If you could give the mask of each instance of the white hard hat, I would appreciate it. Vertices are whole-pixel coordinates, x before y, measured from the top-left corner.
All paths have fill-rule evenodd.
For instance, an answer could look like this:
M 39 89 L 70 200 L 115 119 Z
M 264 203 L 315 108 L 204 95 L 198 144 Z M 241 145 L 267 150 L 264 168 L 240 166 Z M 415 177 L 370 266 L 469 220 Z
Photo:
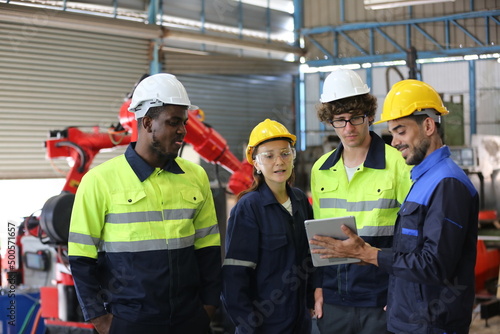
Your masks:
M 186 106 L 190 109 L 198 109 L 198 107 L 192 105 L 185 89 L 181 82 L 172 74 L 160 73 L 148 77 L 141 81 L 134 90 L 131 103 L 128 110 L 135 113 L 135 118 L 138 119 L 144 116 L 151 107 L 161 106 L 167 104 Z
M 323 92 L 321 95 L 320 102 L 325 103 L 330 102 L 348 97 L 350 97 L 365 94 L 370 92 L 370 88 L 363 82 L 357 73 L 349 69 L 338 69 L 330 73 L 325 80 L 323 86 Z

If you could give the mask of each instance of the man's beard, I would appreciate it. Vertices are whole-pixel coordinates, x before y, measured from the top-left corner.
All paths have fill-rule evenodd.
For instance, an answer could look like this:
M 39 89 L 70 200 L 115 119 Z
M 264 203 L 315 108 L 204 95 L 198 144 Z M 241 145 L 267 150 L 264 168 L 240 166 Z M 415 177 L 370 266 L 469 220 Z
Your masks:
M 171 152 L 166 152 L 160 141 L 159 142 L 154 134 L 153 135 L 152 142 L 151 146 L 154 152 L 156 152 L 157 156 L 160 158 L 164 159 L 171 160 L 175 159 L 178 155 L 177 151 L 173 153 Z
M 424 159 L 430 146 L 430 140 L 427 138 L 425 138 L 420 141 L 418 147 L 417 145 L 408 157 L 408 160 L 405 162 L 409 165 L 417 165 L 421 163 Z

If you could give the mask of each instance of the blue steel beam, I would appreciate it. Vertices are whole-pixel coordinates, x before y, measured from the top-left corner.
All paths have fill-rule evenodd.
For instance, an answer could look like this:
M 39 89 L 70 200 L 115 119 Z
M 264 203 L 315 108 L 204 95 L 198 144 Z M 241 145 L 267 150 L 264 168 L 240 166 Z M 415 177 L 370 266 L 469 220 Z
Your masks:
M 312 37 L 308 39 L 319 49 L 329 58 L 333 58 L 335 56 L 331 53 L 318 42 L 313 38 Z M 335 53 L 336 54 L 337 54 L 336 50 Z
M 405 52 L 405 50 L 395 41 L 389 36 L 382 30 L 383 29 L 378 28 L 373 29 L 382 36 L 388 41 L 397 49 L 402 52 Z M 373 30 L 372 28 L 371 31 Z
M 410 25 L 410 26 L 415 28 L 418 31 L 428 40 L 432 42 L 432 44 L 433 44 L 440 49 L 443 50 L 447 47 L 445 46 L 440 45 L 438 41 L 437 41 L 429 34 L 422 28 L 419 25 L 415 23 Z
M 323 26 L 311 28 L 305 28 L 301 30 L 303 35 L 318 34 L 336 31 L 350 31 L 381 27 L 404 25 L 416 23 L 421 23 L 442 22 L 448 20 L 454 20 L 492 17 L 500 15 L 500 10 L 490 10 L 492 11 L 473 12 L 457 14 L 446 16 L 422 18 L 399 21 L 381 22 L 372 22 L 352 23 L 339 26 Z
M 470 137 L 477 133 L 477 116 L 476 93 L 476 69 L 475 65 L 476 65 L 475 61 L 471 60 L 469 62 L 469 88 L 470 96 L 469 100 L 470 116 Z
M 369 53 L 365 50 L 357 43 L 347 35 L 344 32 L 340 31 L 339 30 L 339 34 L 345 39 L 350 42 L 350 44 L 356 48 L 360 53 L 364 54 L 368 54 Z
M 311 67 L 317 67 L 333 65 L 346 65 L 351 64 L 374 63 L 391 61 L 406 60 L 407 54 L 405 53 L 393 53 L 391 54 L 384 54 L 361 56 L 338 58 L 334 58 L 323 60 L 310 60 L 305 63 Z M 460 56 L 474 54 L 500 53 L 500 45 L 486 47 L 453 49 L 438 51 L 418 51 L 418 59 L 422 59 L 446 57 Z
M 159 56 L 161 41 L 161 39 L 155 39 L 151 41 L 153 45 L 152 55 L 149 68 L 149 74 L 153 75 L 161 72 L 162 68 L 161 60 Z M 151 0 L 148 7 L 148 24 L 153 25 L 157 24 L 157 18 L 160 12 L 164 13 L 163 12 L 163 8 L 160 3 L 160 0 Z
M 472 39 L 478 44 L 480 45 L 484 45 L 485 44 L 481 41 L 464 27 L 454 20 L 450 20 L 451 23 L 457 27 L 468 36 Z
M 418 50 L 419 59 L 452 56 L 460 56 L 471 54 L 500 52 L 500 46 L 490 41 L 491 22 L 500 26 L 500 20 L 496 17 L 500 15 L 500 10 L 473 12 L 437 17 L 423 18 L 389 22 L 376 22 L 354 23 L 337 26 L 327 26 L 301 29 L 301 34 L 324 54 L 323 59 L 305 61 L 309 66 L 342 65 L 354 63 L 377 62 L 400 60 L 406 60 L 406 53 L 402 46 L 400 45 L 383 30 L 384 27 L 395 27 L 400 26 L 406 28 L 405 45 L 414 45 L 411 41 L 412 36 L 411 32 L 412 28 L 422 35 L 439 50 Z M 478 46 L 468 48 L 451 48 L 452 41 L 450 25 L 454 26 L 461 31 Z M 484 42 L 456 21 L 458 20 L 479 19 L 484 19 L 485 34 Z M 427 32 L 423 27 L 426 23 L 434 23 L 439 22 L 444 23 L 444 44 L 439 43 L 437 39 Z M 380 37 L 394 46 L 398 52 L 387 54 L 379 54 L 373 48 L 375 37 Z M 339 43 L 342 38 L 359 52 L 360 56 L 345 56 L 339 55 Z M 333 40 L 333 52 L 324 47 L 314 36 L 331 32 Z M 350 38 L 347 32 L 366 32 L 368 29 L 369 41 L 366 46 Z

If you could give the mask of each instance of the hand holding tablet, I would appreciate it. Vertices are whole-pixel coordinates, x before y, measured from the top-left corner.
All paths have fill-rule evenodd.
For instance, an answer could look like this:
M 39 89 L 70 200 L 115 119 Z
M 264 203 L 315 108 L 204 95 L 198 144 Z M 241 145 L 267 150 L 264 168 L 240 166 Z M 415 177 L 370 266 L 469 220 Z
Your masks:
M 328 236 L 336 239 L 345 240 L 347 237 L 340 227 L 345 224 L 348 227 L 355 233 L 357 233 L 355 218 L 354 216 L 346 216 L 344 217 L 340 217 L 320 219 L 316 219 L 306 220 L 305 223 L 306 232 L 309 240 L 314 239 L 314 235 Z M 313 264 L 315 267 L 362 262 L 358 259 L 352 258 L 320 258 L 321 254 L 313 254 L 311 250 L 322 247 L 310 244 L 311 253 Z

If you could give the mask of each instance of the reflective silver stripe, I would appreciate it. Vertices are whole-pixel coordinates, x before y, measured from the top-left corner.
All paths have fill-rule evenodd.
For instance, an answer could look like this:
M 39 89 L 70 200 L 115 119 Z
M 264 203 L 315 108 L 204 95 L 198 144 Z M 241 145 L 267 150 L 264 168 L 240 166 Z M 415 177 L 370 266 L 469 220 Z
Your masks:
M 175 239 L 168 239 L 168 241 L 164 239 L 143 240 L 137 241 L 117 242 L 105 241 L 103 244 L 102 250 L 108 252 L 137 252 L 157 250 L 169 250 L 185 248 L 189 247 L 194 245 L 194 235 Z
M 400 203 L 395 199 L 385 199 L 383 198 L 376 201 L 366 201 L 352 202 L 348 202 L 344 199 L 334 198 L 320 198 L 320 209 L 344 209 L 351 212 L 370 211 L 374 209 L 389 209 L 396 208 L 400 207 Z
M 100 240 L 99 238 L 92 237 L 88 235 L 82 234 L 81 233 L 69 232 L 69 239 L 68 237 L 69 242 L 86 245 L 92 246 L 96 246 L 99 244 Z
M 167 243 L 165 239 L 156 239 L 154 240 L 128 241 L 126 242 L 113 242 L 105 241 L 103 246 L 103 250 L 110 253 L 117 252 L 137 252 L 157 250 L 167 250 L 168 248 Z
M 193 219 L 196 211 L 195 209 L 165 209 L 167 210 L 163 210 L 164 219 L 167 220 L 191 219 Z
M 113 213 L 106 215 L 106 223 L 117 224 L 121 224 L 141 222 L 156 221 L 162 221 L 163 219 L 161 212 L 155 211 L 146 211 L 144 212 L 120 213 Z
M 209 235 L 219 234 L 219 229 L 218 225 L 213 225 L 208 227 L 196 230 L 195 237 L 197 239 L 203 238 Z
M 145 211 L 141 212 L 121 213 L 111 213 L 106 216 L 106 222 L 113 224 L 121 224 L 141 222 L 147 222 L 169 220 L 189 219 L 193 219 L 196 211 L 195 209 L 170 209 L 168 210 L 163 210 L 163 212 L 157 211 Z
M 190 236 L 174 239 L 169 239 L 168 241 L 168 245 L 167 245 L 169 250 L 185 248 L 194 245 L 194 238 L 195 240 L 194 234 Z
M 366 226 L 361 229 L 358 229 L 358 235 L 362 237 L 365 236 L 392 236 L 394 233 L 394 226 Z
M 247 261 L 239 260 L 228 258 L 226 258 L 223 263 L 223 265 L 228 265 L 239 266 L 248 267 L 254 269 L 256 268 L 257 264 L 253 262 Z

